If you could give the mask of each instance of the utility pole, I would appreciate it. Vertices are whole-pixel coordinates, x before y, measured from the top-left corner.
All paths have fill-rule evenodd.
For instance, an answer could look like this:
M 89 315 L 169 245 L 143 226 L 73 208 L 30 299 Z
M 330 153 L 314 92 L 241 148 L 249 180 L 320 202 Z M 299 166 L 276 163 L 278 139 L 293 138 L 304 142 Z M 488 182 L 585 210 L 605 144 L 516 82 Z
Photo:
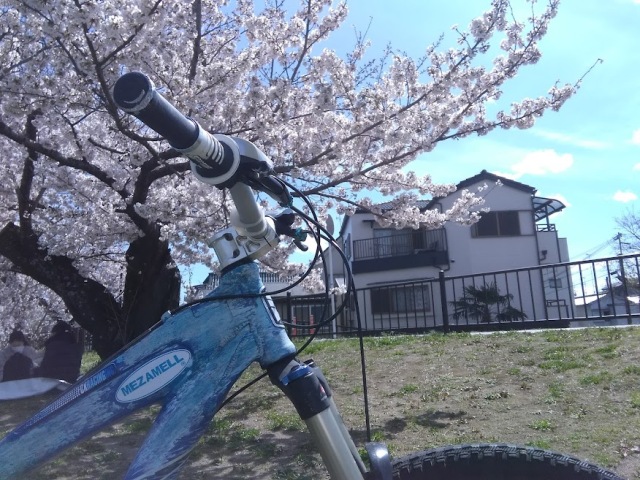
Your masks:
M 632 321 L 627 282 L 623 259 L 622 258 L 622 234 L 619 232 L 613 239 L 618 241 L 618 252 L 620 268 L 621 282 L 622 283 L 625 307 L 625 311 L 627 318 L 627 323 L 631 326 Z M 612 302 L 614 297 L 614 291 L 612 288 Z

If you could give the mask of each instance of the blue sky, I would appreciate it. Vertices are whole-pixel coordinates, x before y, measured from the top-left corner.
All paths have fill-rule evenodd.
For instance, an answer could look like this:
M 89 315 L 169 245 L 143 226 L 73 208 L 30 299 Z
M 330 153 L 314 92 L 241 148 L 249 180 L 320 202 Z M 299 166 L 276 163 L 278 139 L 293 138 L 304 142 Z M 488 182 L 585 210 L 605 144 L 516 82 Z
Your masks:
M 484 137 L 468 137 L 456 142 L 445 142 L 430 153 L 420 156 L 410 168 L 421 173 L 430 173 L 435 181 L 456 183 L 485 169 L 496 174 L 505 175 L 536 188 L 539 196 L 557 198 L 568 206 L 564 211 L 551 217 L 562 237 L 567 237 L 571 259 L 580 260 L 617 234 L 615 219 L 631 209 L 640 208 L 640 0 L 563 0 L 545 38 L 539 45 L 543 55 L 539 63 L 525 68 L 515 80 L 504 88 L 506 98 L 543 96 L 554 82 L 574 83 L 599 59 L 603 60 L 585 78 L 579 91 L 559 112 L 548 112 L 529 130 L 494 131 Z M 349 4 L 350 16 L 344 26 L 343 39 L 348 42 L 353 28 L 367 29 L 373 52 L 389 43 L 413 56 L 419 56 L 426 46 L 445 33 L 445 41 L 456 39 L 450 27 L 456 23 L 461 28 L 490 7 L 490 0 L 351 0 Z M 523 0 L 513 0 L 519 19 L 524 20 L 528 8 Z M 595 257 L 614 255 L 617 251 L 613 246 L 597 251 Z M 540 11 L 547 2 L 540 0 L 536 7 Z
M 417 172 L 431 174 L 436 182 L 455 183 L 479 173 L 483 169 L 513 178 L 537 189 L 537 195 L 560 199 L 568 208 L 552 217 L 561 237 L 567 237 L 571 260 L 616 255 L 615 243 L 604 245 L 618 233 L 615 219 L 631 209 L 640 209 L 640 32 L 640 0 L 562 0 L 559 11 L 540 47 L 543 55 L 538 64 L 525 68 L 505 89 L 505 95 L 515 99 L 543 95 L 555 82 L 574 83 L 599 59 L 603 60 L 585 78 L 579 91 L 559 112 L 548 112 L 529 130 L 495 130 L 485 137 L 468 137 L 456 142 L 445 142 L 430 153 L 420 156 L 409 168 Z M 442 34 L 453 43 L 455 36 L 450 27 L 456 23 L 461 28 L 490 7 L 489 0 L 349 0 L 349 18 L 339 33 L 332 36 L 327 45 L 339 52 L 354 44 L 354 29 L 367 30 L 373 56 L 389 43 L 415 57 Z M 192 283 L 200 283 L 209 271 L 200 266 L 193 269 Z M 527 12 L 524 0 L 512 0 L 519 18 L 524 19 Z M 539 11 L 547 2 L 540 0 L 536 7 Z

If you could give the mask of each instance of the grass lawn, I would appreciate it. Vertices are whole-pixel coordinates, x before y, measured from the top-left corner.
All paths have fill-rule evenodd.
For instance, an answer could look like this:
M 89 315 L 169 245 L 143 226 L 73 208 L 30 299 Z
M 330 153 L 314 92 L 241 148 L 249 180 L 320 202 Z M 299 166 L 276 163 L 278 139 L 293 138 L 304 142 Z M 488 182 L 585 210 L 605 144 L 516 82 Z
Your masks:
M 502 442 L 523 444 L 561 451 L 607 466 L 629 479 L 640 479 L 640 328 L 591 329 L 481 335 L 460 334 L 415 336 L 390 336 L 366 339 L 368 386 L 373 440 L 386 442 L 395 457 L 447 443 Z M 218 414 L 188 460 L 181 478 L 268 479 L 327 479 L 320 460 L 292 406 L 266 380 L 241 395 Z M 24 478 L 121 479 L 159 408 L 154 407 L 140 412 L 94 436 Z M 364 444 L 366 434 L 358 343 L 357 339 L 314 341 L 301 358 L 314 357 L 334 390 L 335 399 L 358 446 Z M 18 401 L 0 403 L 0 431 L 2 435 L 54 398 L 40 397 Z M 256 366 L 242 376 L 241 385 L 260 373 Z M 85 357 L 86 369 L 98 358 Z

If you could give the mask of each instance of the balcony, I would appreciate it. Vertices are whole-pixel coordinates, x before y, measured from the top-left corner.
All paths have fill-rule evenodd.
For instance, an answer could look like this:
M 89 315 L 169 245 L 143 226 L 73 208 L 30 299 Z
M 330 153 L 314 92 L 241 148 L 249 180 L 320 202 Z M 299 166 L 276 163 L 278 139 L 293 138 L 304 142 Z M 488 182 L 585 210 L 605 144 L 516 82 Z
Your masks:
M 391 236 L 353 241 L 354 257 L 352 269 L 354 274 L 410 268 L 447 265 L 449 260 L 447 249 L 446 233 L 444 229 L 436 230 L 399 230 Z

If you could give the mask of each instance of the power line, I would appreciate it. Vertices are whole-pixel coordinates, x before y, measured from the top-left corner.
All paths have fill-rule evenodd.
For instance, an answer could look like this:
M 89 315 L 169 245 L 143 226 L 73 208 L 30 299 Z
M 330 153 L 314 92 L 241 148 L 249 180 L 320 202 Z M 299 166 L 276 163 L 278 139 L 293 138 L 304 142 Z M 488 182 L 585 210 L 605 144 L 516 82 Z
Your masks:
M 591 258 L 604 249 L 611 246 L 614 241 L 618 240 L 618 233 L 615 237 L 608 239 L 595 247 L 589 249 L 576 256 L 582 259 L 587 260 Z

